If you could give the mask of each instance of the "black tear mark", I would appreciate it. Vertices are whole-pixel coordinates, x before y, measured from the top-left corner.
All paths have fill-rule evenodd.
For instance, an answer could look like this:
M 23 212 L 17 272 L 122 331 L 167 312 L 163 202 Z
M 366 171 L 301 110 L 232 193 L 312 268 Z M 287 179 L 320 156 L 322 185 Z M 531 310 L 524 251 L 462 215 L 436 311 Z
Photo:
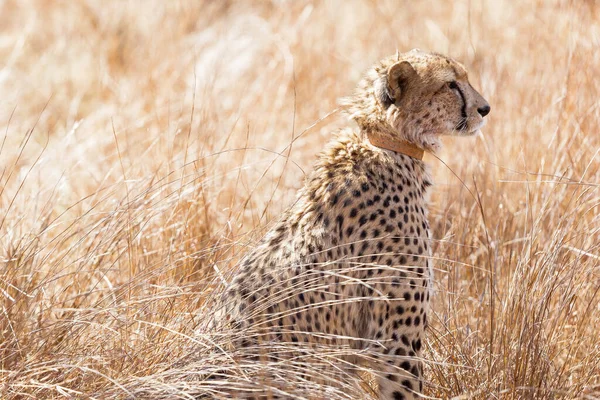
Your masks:
M 457 84 L 456 88 L 461 98 L 463 105 L 462 103 L 461 114 L 462 118 L 460 122 L 457 127 L 460 130 L 465 130 L 467 127 L 467 114 L 466 110 L 467 104 L 463 93 L 459 86 Z

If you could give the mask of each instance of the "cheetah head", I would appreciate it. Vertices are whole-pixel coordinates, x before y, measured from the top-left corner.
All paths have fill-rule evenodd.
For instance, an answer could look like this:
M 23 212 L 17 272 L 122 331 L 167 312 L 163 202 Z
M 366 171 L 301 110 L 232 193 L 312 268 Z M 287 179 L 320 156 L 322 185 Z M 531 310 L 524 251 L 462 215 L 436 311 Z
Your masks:
M 485 123 L 484 118 L 490 111 L 489 103 L 469 84 L 466 70 L 463 65 L 452 59 L 439 54 L 423 52 L 417 49 L 409 52 L 392 56 L 381 61 L 372 68 L 361 82 L 354 96 L 346 103 L 352 116 L 357 122 L 363 131 L 376 130 L 396 139 L 405 140 L 429 151 L 436 151 L 440 146 L 440 135 L 454 135 L 465 136 L 475 134 Z

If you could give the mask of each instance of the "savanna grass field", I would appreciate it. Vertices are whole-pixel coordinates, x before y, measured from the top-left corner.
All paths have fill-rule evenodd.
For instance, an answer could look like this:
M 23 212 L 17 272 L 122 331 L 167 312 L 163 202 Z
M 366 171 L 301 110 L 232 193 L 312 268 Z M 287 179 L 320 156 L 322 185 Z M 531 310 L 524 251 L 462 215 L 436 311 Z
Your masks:
M 440 399 L 600 399 L 600 3 L 593 1 L 513 1 L 509 0 L 407 1 L 120 1 L 0 0 L 0 399 L 97 399 L 226 397 L 222 389 L 242 379 L 252 379 L 252 365 L 236 365 L 224 378 L 209 380 L 206 373 L 232 363 L 227 333 L 204 330 L 214 314 L 209 299 L 221 290 L 240 260 L 291 203 L 319 153 L 338 129 L 353 125 L 340 107 L 340 99 L 350 94 L 364 72 L 381 57 L 415 48 L 451 55 L 467 67 L 471 84 L 490 102 L 491 112 L 480 136 L 446 138 L 439 154 L 425 156 L 434 177 L 429 216 L 433 237 L 436 290 L 425 349 L 425 396 Z M 373 371 L 363 370 L 351 388 L 327 390 L 327 399 L 376 399 Z M 325 383 L 302 381 L 301 390 L 289 398 L 323 398 Z M 312 367 L 283 361 L 268 366 L 272 373 L 292 377 Z

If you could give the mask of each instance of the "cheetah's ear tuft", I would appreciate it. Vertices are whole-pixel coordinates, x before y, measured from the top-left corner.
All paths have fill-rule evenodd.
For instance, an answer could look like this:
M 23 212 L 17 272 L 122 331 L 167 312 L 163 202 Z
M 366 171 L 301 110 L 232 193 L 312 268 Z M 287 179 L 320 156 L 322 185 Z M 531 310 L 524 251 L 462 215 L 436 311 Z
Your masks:
M 401 61 L 396 63 L 389 68 L 387 76 L 388 80 L 388 84 L 390 91 L 390 97 L 396 100 L 400 99 L 407 87 L 409 83 L 417 77 L 417 73 L 411 64 L 407 61 Z

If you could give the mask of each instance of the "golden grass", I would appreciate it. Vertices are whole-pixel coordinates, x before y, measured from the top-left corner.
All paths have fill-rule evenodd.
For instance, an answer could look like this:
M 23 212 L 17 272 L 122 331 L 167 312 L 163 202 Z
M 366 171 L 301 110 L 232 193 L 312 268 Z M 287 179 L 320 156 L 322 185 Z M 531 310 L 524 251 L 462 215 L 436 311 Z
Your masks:
M 486 0 L 418 2 L 370 1 L 227 1 L 119 2 L 8 0 L 0 2 L 0 392 L 0 398 L 123 398 L 129 395 L 182 398 L 215 389 L 201 377 L 185 380 L 195 369 L 177 362 L 192 345 L 207 350 L 215 339 L 193 335 L 211 316 L 206 302 L 217 283 L 293 199 L 316 155 L 333 131 L 348 124 L 341 113 L 332 113 L 340 97 L 348 95 L 364 70 L 382 56 L 416 47 L 449 54 L 467 65 L 473 85 L 489 100 L 492 110 L 481 138 L 448 138 L 439 158 L 428 156 L 435 178 L 430 217 L 434 235 L 437 289 L 427 348 L 426 395 L 436 398 L 526 399 L 600 398 L 600 79 L 600 8 L 595 1 L 532 1 Z M 220 364 L 224 360 L 206 350 L 196 367 Z

